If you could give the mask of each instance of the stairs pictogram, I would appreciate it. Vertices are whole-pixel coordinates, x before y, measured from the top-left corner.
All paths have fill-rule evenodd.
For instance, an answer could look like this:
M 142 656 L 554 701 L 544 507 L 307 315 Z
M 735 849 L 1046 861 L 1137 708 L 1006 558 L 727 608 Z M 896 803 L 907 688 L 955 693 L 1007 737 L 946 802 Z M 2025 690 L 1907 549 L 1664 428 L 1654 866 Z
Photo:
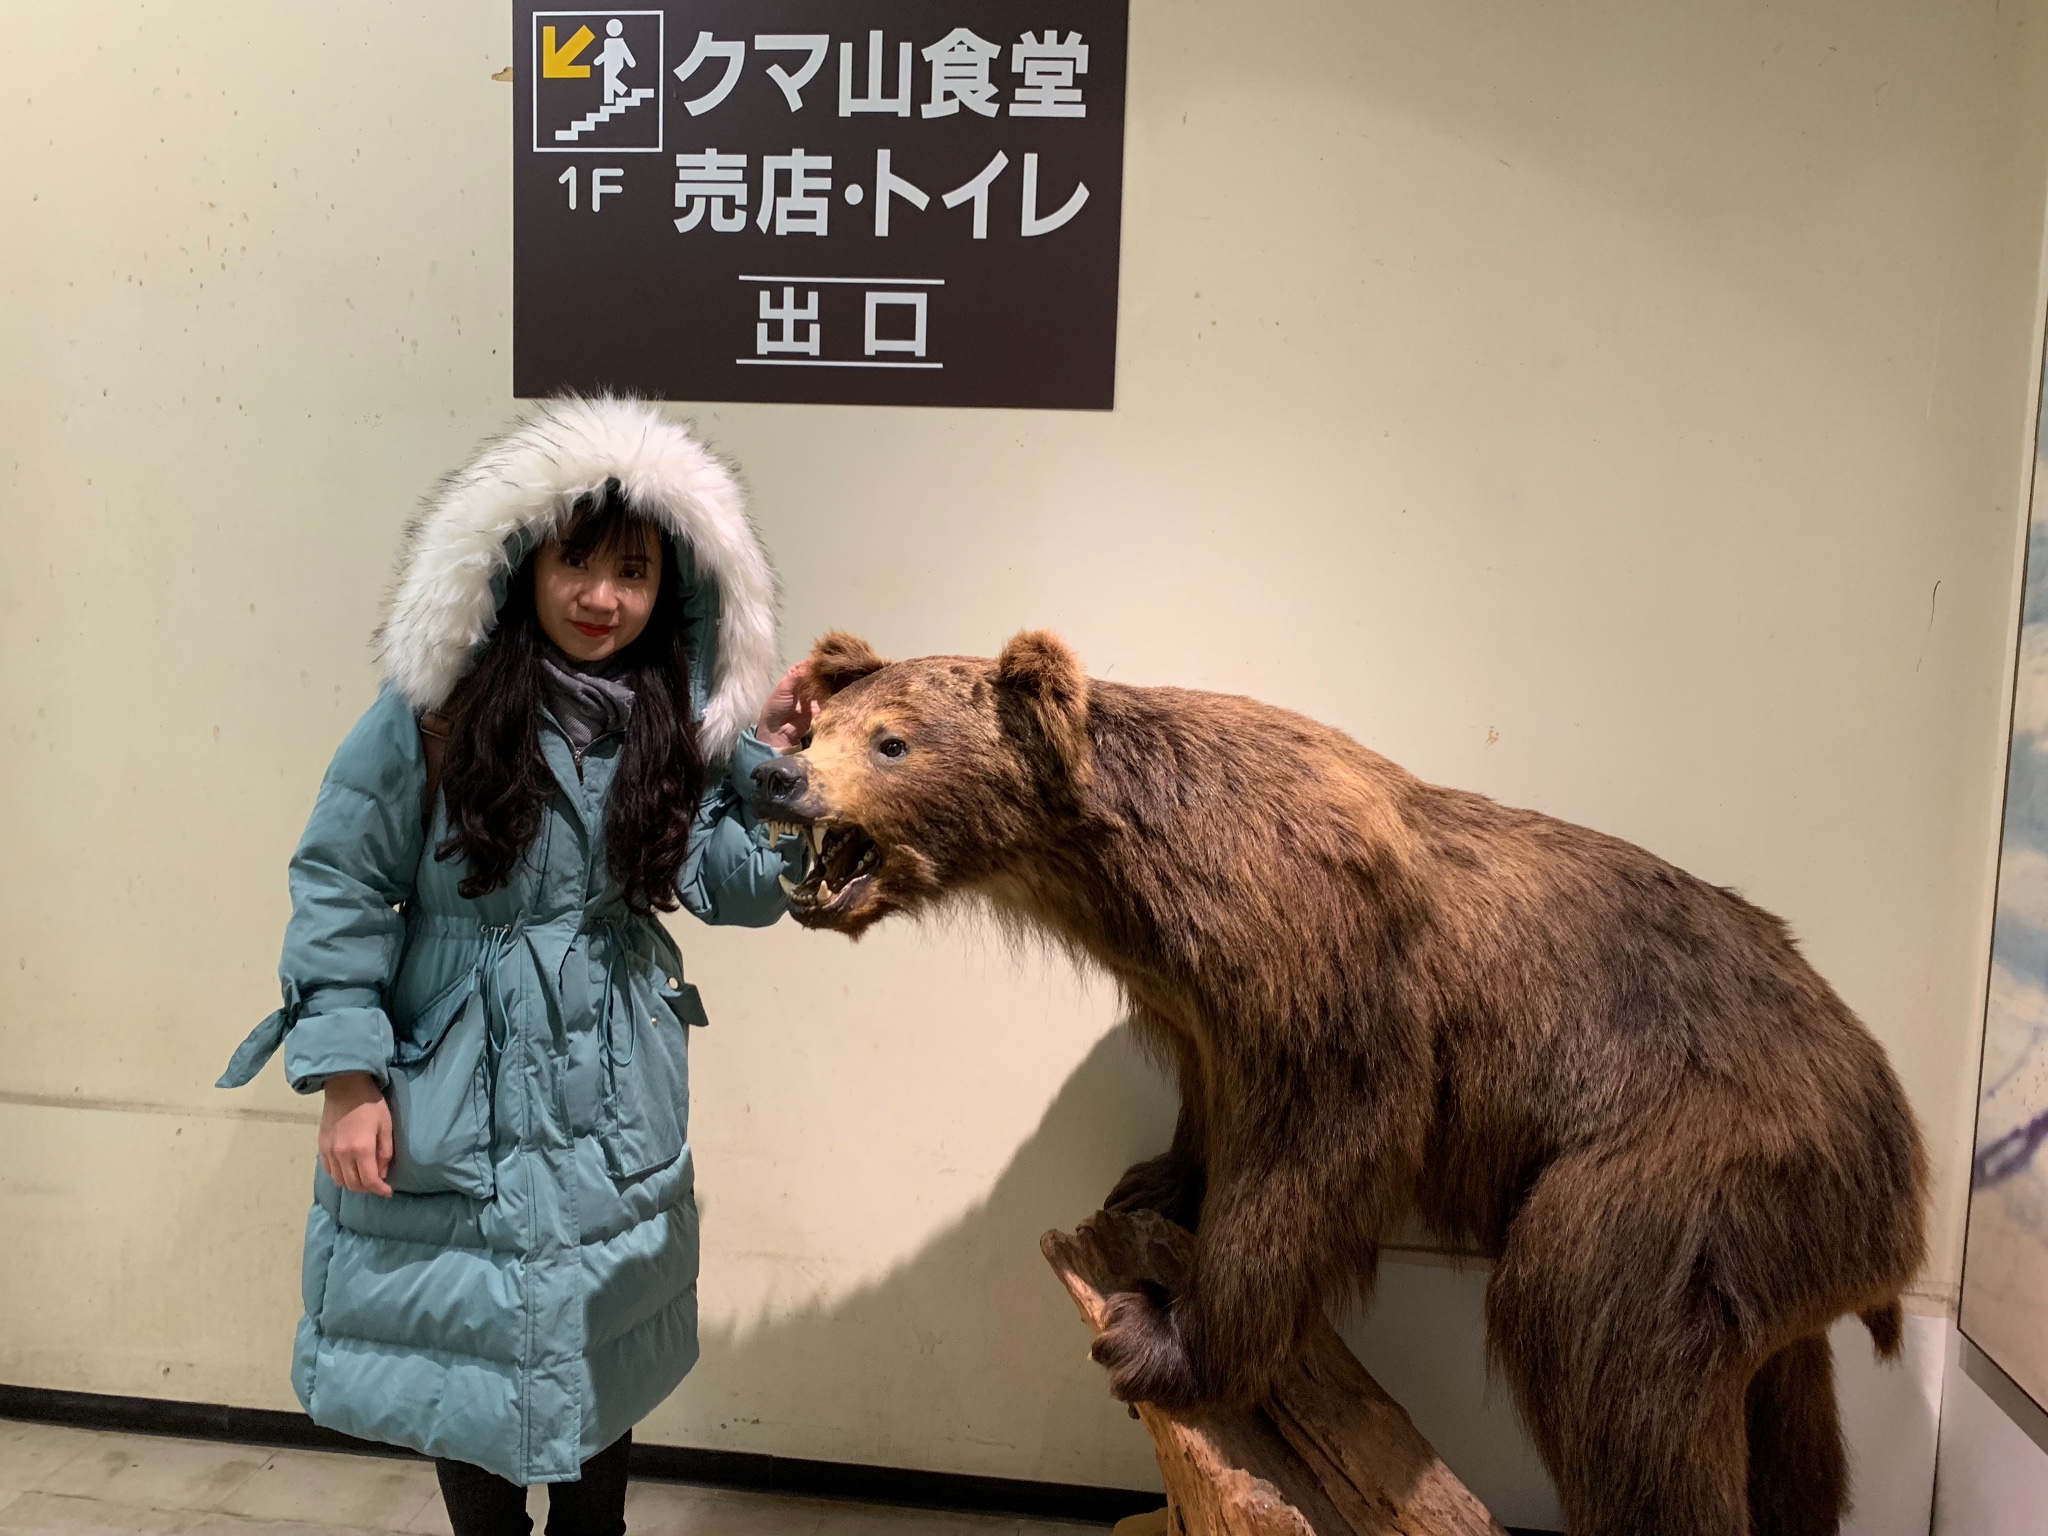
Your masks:
M 567 128 L 555 131 L 554 137 L 559 142 L 572 142 L 583 134 L 621 114 L 630 108 L 652 99 L 655 93 L 652 88 L 635 88 L 622 98 L 577 120 Z

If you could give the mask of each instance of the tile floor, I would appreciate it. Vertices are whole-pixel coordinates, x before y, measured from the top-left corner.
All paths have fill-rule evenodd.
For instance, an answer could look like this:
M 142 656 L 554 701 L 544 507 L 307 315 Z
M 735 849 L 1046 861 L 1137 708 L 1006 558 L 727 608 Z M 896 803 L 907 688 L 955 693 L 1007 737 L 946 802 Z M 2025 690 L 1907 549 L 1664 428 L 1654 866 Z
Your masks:
M 342 1536 L 346 1533 L 420 1533 L 444 1536 L 450 1531 L 431 1466 L 425 1462 L 81 1430 L 0 1419 L 0 1534 L 50 1533 L 54 1536 Z M 997 1516 L 954 1514 L 748 1493 L 666 1483 L 634 1482 L 628 1495 L 628 1529 L 643 1536 L 1064 1536 L 1099 1536 L 1104 1528 Z M 535 1489 L 532 1506 L 538 1532 L 545 1522 L 545 1492 Z

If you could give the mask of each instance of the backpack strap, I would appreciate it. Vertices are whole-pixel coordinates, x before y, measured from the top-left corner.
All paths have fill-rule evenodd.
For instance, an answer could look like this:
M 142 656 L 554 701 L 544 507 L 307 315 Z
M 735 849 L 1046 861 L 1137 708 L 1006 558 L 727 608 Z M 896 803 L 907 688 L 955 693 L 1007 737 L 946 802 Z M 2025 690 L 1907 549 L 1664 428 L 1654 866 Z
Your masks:
M 420 813 L 423 833 L 431 833 L 447 749 L 452 735 L 452 726 L 448 716 L 438 712 L 428 712 L 418 716 L 418 726 L 426 769 L 426 774 Z

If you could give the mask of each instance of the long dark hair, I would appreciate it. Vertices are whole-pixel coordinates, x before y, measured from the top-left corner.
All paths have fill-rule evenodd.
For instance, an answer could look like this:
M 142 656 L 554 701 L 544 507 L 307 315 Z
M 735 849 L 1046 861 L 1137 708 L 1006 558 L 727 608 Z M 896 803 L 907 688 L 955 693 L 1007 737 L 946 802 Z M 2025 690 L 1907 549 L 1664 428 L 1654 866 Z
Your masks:
M 604 832 L 608 866 L 629 908 L 641 914 L 676 909 L 678 881 L 704 782 L 704 768 L 691 703 L 688 643 L 680 562 L 673 542 L 631 508 L 612 479 L 601 492 L 580 497 L 560 538 L 563 554 L 579 560 L 637 538 L 661 541 L 663 558 L 656 600 L 645 630 L 621 655 L 615 677 L 633 687 L 635 700 L 609 793 Z M 535 609 L 534 560 L 530 555 L 513 575 L 495 630 L 449 706 L 450 730 L 442 781 L 451 833 L 436 850 L 437 859 L 467 861 L 459 893 L 470 900 L 504 886 L 539 831 L 543 809 L 557 788 L 541 748 L 542 664 L 546 643 Z

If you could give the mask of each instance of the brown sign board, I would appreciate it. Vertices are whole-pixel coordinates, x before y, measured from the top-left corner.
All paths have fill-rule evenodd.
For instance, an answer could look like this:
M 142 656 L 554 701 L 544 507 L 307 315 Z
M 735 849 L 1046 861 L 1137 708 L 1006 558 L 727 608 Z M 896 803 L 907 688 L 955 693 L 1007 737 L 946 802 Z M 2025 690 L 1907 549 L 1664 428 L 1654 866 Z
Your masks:
M 1110 409 L 1114 398 L 1128 0 L 694 0 L 641 9 L 558 9 L 515 3 L 514 391 L 521 396 L 614 389 L 670 399 Z

